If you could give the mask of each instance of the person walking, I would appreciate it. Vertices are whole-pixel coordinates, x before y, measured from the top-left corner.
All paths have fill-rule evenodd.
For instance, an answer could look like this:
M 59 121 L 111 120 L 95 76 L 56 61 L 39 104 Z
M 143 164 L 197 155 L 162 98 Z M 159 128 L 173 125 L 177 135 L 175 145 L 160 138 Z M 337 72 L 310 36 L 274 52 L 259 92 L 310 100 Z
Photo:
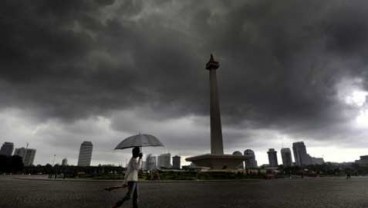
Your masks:
M 133 206 L 133 208 L 138 208 L 138 172 L 141 166 L 141 160 L 143 155 L 140 151 L 140 147 L 134 147 L 132 150 L 132 157 L 129 162 L 127 168 L 124 178 L 124 182 L 122 186 L 123 187 L 128 187 L 128 191 L 124 197 L 120 200 L 116 202 L 114 206 L 111 208 L 116 208 L 121 206 L 124 202 L 132 198 Z

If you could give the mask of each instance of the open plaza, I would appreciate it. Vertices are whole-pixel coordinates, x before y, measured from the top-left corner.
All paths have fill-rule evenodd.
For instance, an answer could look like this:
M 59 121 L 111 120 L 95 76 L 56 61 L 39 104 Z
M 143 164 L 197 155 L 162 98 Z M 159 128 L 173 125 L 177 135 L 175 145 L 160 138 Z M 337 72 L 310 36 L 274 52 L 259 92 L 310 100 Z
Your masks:
M 368 208 L 368 177 L 353 177 L 348 180 L 343 177 L 322 177 L 320 178 L 301 178 L 266 180 L 233 180 L 211 181 L 170 181 L 140 182 L 139 187 L 140 196 L 139 201 L 140 207 L 149 208 L 239 208 L 311 208 Z M 125 194 L 125 189 L 116 190 L 111 192 L 103 191 L 105 187 L 120 185 L 122 181 L 77 180 L 63 179 L 52 180 L 42 177 L 38 178 L 22 176 L 0 176 L 0 208 L 44 208 L 48 207 L 69 208 L 79 208 L 110 207 L 121 197 Z M 131 207 L 130 201 L 121 207 Z

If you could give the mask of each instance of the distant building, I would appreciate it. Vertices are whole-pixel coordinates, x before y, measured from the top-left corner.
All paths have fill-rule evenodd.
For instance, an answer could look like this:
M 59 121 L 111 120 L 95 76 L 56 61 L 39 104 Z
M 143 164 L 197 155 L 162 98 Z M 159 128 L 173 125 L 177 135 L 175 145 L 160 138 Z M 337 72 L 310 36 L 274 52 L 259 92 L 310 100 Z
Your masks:
M 293 143 L 293 149 L 295 161 L 295 164 L 298 166 L 315 165 L 319 165 L 324 163 L 324 159 L 322 158 L 318 158 L 310 156 L 307 152 L 305 144 L 301 141 L 302 142 L 297 142 Z
M 322 158 L 311 157 L 311 163 L 314 165 L 319 165 L 324 164 L 324 159 Z
M 181 157 L 177 155 L 173 157 L 172 158 L 173 164 L 172 168 L 177 169 L 181 169 Z
M 239 151 L 235 151 L 234 150 L 233 155 L 238 156 L 243 156 L 243 154 Z
M 16 148 L 14 152 L 14 156 L 15 155 L 22 157 L 23 162 L 24 166 L 29 166 L 33 165 L 34 159 L 36 152 L 36 150 L 34 149 L 27 149 L 23 147 L 21 148 Z
M 363 155 L 365 156 L 360 156 L 360 160 L 356 160 L 355 163 L 356 164 L 362 167 L 368 167 L 368 155 Z
M 68 166 L 68 162 L 67 158 L 65 158 L 63 159 L 61 164 L 63 165 L 61 166 Z
M 84 141 L 81 145 L 80 148 L 78 160 L 78 166 L 90 166 L 92 157 L 93 146 L 92 142 L 88 141 Z
M 266 153 L 268 153 L 269 165 L 271 167 L 277 167 L 278 165 L 277 155 L 277 151 L 276 151 L 272 148 L 270 148 L 268 152 Z
M 147 166 L 146 161 L 142 161 L 142 166 L 141 164 L 142 170 L 147 170 L 146 167 Z
M 307 153 L 306 148 L 307 147 L 303 144 L 305 143 L 301 141 L 302 142 L 294 142 L 293 145 L 293 151 L 296 165 L 298 166 L 302 166 L 309 165 L 312 163 L 311 158 Z
M 10 142 L 4 142 L 0 150 L 0 155 L 11 156 L 13 152 L 14 148 L 14 144 Z
M 281 151 L 282 160 L 283 164 L 285 167 L 289 167 L 292 166 L 292 159 L 291 152 L 290 148 L 282 148 Z
M 164 153 L 166 154 L 162 154 L 158 156 L 158 160 L 157 164 L 158 168 L 171 168 L 171 154 L 169 153 Z
M 234 151 L 233 154 L 235 156 L 243 156 L 243 154 L 239 151 Z M 238 169 L 242 169 L 243 171 L 244 167 L 244 162 L 242 162 L 238 167 Z
M 153 170 L 157 169 L 157 163 L 156 156 L 153 156 L 152 154 L 148 154 L 150 155 L 147 155 L 146 159 L 146 163 L 145 168 L 147 170 Z
M 244 156 L 247 156 L 249 159 L 248 158 L 245 162 L 245 168 L 256 168 L 258 167 L 254 151 L 250 149 L 248 149 L 244 151 Z

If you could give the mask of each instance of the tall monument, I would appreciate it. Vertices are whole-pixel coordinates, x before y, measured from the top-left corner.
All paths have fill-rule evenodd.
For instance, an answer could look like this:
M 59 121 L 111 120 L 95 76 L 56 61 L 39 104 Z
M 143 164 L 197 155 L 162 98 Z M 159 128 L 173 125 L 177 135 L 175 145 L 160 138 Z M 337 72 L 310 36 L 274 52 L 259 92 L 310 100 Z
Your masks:
M 230 155 L 224 154 L 223 145 L 221 120 L 219 98 L 218 93 L 217 78 L 216 71 L 219 67 L 219 62 L 214 60 L 212 53 L 210 59 L 206 65 L 206 69 L 209 71 L 210 83 L 210 111 L 211 147 L 211 154 L 207 154 L 190 157 L 185 160 L 192 162 L 197 166 L 203 167 L 207 167 L 213 169 L 236 169 L 242 162 L 248 158 L 247 156 Z
M 206 69 L 209 70 L 210 78 L 210 114 L 211 136 L 211 154 L 218 154 L 222 155 L 223 153 L 223 149 L 222 130 L 221 121 L 220 110 L 218 93 L 217 80 L 216 71 L 219 67 L 219 62 L 214 60 L 213 56 L 211 53 L 210 59 L 206 65 Z

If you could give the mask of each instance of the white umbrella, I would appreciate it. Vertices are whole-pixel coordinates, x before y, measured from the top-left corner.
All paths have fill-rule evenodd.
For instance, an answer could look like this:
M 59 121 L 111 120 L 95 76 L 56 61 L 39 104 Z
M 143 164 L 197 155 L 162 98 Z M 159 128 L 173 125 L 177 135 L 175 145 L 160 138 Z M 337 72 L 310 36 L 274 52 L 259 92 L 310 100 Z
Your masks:
M 164 146 L 155 136 L 147 134 L 136 134 L 138 135 L 131 136 L 125 139 L 118 144 L 115 148 L 116 149 L 123 149 L 135 147 L 139 147 L 156 146 Z

